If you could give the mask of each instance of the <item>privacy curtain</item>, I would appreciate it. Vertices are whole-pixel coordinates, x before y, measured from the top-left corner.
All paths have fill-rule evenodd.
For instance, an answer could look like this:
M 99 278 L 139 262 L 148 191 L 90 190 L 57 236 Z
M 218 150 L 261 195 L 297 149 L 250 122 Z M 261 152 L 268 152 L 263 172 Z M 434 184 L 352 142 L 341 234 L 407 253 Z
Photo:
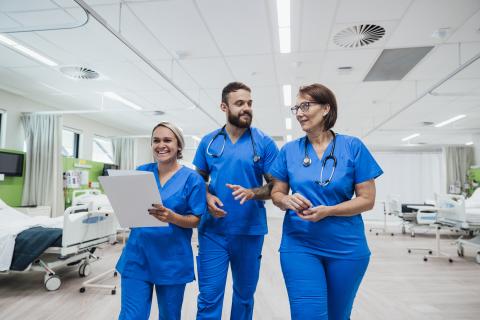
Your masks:
M 63 169 L 63 165 L 61 156 L 62 136 L 62 119 L 61 115 L 53 115 L 23 114 L 21 118 L 25 134 L 26 147 L 27 151 L 26 156 L 26 170 L 22 201 L 22 205 L 45 205 L 51 207 L 51 213 L 52 217 L 58 216 L 62 215 L 64 210 L 63 187 L 62 175 Z
M 134 156 L 135 142 L 134 138 L 124 137 L 119 138 L 112 139 L 113 145 L 113 150 L 115 162 L 119 167 L 120 170 L 130 170 L 134 169 Z
M 457 146 L 450 146 L 444 148 L 444 153 L 446 165 L 446 176 L 447 190 L 450 185 L 458 184 L 459 183 L 462 190 L 467 180 L 467 174 L 468 170 L 473 164 L 474 159 L 473 148 L 469 147 Z

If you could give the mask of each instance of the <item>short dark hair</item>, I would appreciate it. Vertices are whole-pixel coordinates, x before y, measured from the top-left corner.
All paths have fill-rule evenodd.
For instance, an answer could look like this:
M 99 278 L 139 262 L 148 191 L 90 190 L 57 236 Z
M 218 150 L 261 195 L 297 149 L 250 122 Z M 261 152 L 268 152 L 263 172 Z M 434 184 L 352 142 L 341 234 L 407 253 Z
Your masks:
M 301 96 L 308 96 L 318 103 L 323 105 L 327 103 L 330 107 L 330 110 L 325 117 L 324 124 L 324 130 L 329 130 L 335 125 L 337 117 L 337 104 L 335 96 L 333 92 L 328 88 L 321 84 L 315 83 L 310 85 L 300 87 L 298 95 Z
M 222 91 L 222 102 L 226 104 L 228 104 L 228 96 L 231 92 L 235 92 L 241 89 L 251 92 L 251 90 L 248 86 L 243 83 L 239 82 L 231 82 L 224 87 Z

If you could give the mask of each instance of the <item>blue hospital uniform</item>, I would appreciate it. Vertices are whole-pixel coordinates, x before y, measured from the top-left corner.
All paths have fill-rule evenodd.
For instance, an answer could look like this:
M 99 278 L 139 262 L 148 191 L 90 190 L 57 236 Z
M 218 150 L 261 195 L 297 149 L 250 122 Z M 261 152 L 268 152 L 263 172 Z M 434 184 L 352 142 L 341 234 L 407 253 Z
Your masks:
M 361 212 L 352 216 L 331 216 L 316 222 L 302 220 L 294 211 L 288 209 L 284 218 L 282 239 L 280 247 L 282 270 L 285 279 L 291 307 L 292 319 L 348 319 L 356 292 L 368 264 L 370 253 L 366 240 Z M 292 193 L 299 193 L 311 201 L 314 207 L 320 205 L 333 206 L 352 199 L 357 184 L 379 177 L 383 172 L 366 147 L 358 138 L 337 133 L 334 154 L 337 159 L 337 165 L 330 183 L 324 187 L 319 184 L 322 160 L 330 154 L 333 146 L 333 139 L 323 154 L 323 158 L 319 159 L 312 145 L 307 143 L 307 152 L 312 161 L 311 166 L 303 167 L 303 161 L 305 154 L 305 137 L 285 144 L 269 171 L 274 177 L 289 184 Z M 329 160 L 324 167 L 323 181 L 329 177 L 333 169 L 333 161 Z
M 117 269 L 122 275 L 122 308 L 119 319 L 148 319 L 150 311 L 151 299 L 153 286 L 155 286 L 159 308 L 160 319 L 180 319 L 180 315 L 185 284 L 195 280 L 192 248 L 191 243 L 192 229 L 170 224 L 164 227 L 152 227 L 132 228 L 128 241 L 117 264 Z M 163 187 L 161 186 L 156 162 L 140 166 L 136 170 L 153 172 L 164 206 L 179 214 L 201 216 L 206 210 L 206 189 L 204 180 L 196 171 L 183 166 L 167 181 Z M 149 214 L 146 212 L 138 214 Z
M 264 236 L 267 232 L 266 212 L 264 201 L 256 200 L 250 200 L 241 205 L 239 200 L 235 200 L 231 189 L 227 188 L 226 183 L 240 185 L 246 188 L 254 188 L 261 187 L 263 183 L 263 175 L 267 172 L 278 154 L 278 150 L 273 139 L 258 129 L 253 128 L 245 131 L 243 135 L 233 144 L 225 130 L 226 136 L 219 136 L 208 146 L 214 137 L 221 129 L 217 129 L 204 137 L 200 143 L 193 162 L 196 167 L 210 175 L 209 192 L 219 198 L 225 206 L 221 208 L 227 212 L 226 216 L 222 218 L 216 218 L 208 214 L 203 215 L 199 228 L 199 254 L 197 262 L 200 292 L 198 299 L 197 319 L 221 319 L 226 277 L 229 263 L 232 270 L 234 292 L 232 302 L 231 319 L 251 319 L 253 312 L 254 294 L 258 280 L 262 248 Z M 254 140 L 256 152 L 260 157 L 259 161 L 254 164 L 254 150 L 250 134 Z M 225 142 L 223 154 L 220 153 Z

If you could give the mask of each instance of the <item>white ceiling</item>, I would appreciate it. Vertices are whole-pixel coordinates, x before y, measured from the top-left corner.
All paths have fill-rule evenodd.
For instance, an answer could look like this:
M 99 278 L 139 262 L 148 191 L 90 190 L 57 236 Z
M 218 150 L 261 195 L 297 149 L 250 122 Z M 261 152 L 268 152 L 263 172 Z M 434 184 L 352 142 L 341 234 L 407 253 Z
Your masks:
M 255 125 L 274 136 L 299 136 L 303 133 L 295 122 L 292 132 L 285 129 L 285 117 L 289 117 L 289 108 L 283 105 L 282 85 L 291 83 L 294 93 L 302 85 L 319 82 L 328 86 L 336 93 L 339 104 L 339 117 L 336 127 L 337 131 L 362 137 L 370 146 L 400 146 L 402 137 L 418 132 L 422 135 L 411 142 L 435 146 L 446 144 L 464 144 L 480 131 L 480 59 L 410 107 L 405 108 L 426 90 L 480 52 L 480 0 L 305 0 L 291 1 L 292 53 L 280 54 L 275 0 L 139 0 L 135 1 L 87 0 L 86 3 L 162 72 L 163 77 L 137 56 L 93 17 L 87 18 L 84 11 L 72 0 L 1 0 L 0 5 L 0 32 L 63 65 L 85 66 L 102 74 L 98 80 L 73 80 L 66 77 L 57 68 L 47 67 L 0 44 L 0 88 L 14 92 L 58 109 L 73 110 L 101 109 L 106 111 L 83 116 L 120 128 L 134 135 L 147 134 L 156 122 L 166 120 L 175 122 L 188 134 L 201 136 L 224 122 L 226 118 L 219 108 L 221 89 L 229 82 L 236 80 L 244 82 L 253 89 Z M 363 82 L 364 78 L 384 49 L 411 47 L 435 46 L 401 81 Z M 376 24 L 385 28 L 385 36 L 377 42 L 362 48 L 340 48 L 333 41 L 334 35 L 345 28 L 360 24 Z M 102 97 L 104 91 L 113 91 L 143 107 L 145 111 L 136 111 Z M 424 126 L 423 121 L 440 122 L 462 113 L 468 117 L 442 128 Z M 444 40 L 431 35 L 439 28 L 449 28 Z M 336 68 L 348 65 L 354 69 L 348 74 L 340 74 Z M 166 115 L 156 117 L 147 111 L 162 110 Z M 199 108 L 174 87 L 172 83 L 189 96 Z

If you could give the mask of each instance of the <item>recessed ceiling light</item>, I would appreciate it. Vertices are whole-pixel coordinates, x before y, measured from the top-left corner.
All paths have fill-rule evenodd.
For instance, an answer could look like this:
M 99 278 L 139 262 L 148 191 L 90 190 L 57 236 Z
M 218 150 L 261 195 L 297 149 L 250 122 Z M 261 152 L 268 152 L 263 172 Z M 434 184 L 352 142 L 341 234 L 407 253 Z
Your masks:
M 465 145 L 469 146 L 474 144 L 474 142 L 472 141 L 468 141 L 470 142 L 466 142 Z
M 138 110 L 142 110 L 143 108 L 136 104 L 122 97 L 114 92 L 104 92 L 104 96 L 110 99 L 120 102 L 125 105 L 133 109 Z
M 284 105 L 286 106 L 290 106 L 292 102 L 292 96 L 291 92 L 292 90 L 291 85 L 283 85 L 283 95 Z
M 287 130 L 291 130 L 292 128 L 292 119 L 290 118 L 285 118 L 285 125 Z
M 31 49 L 24 46 L 5 36 L 0 34 L 0 43 L 6 45 L 11 48 L 40 62 L 49 66 L 53 67 L 58 66 L 58 63 L 57 63 L 46 57 L 36 52 Z
M 276 0 L 277 8 L 278 30 L 279 34 L 280 50 L 281 53 L 291 53 L 291 33 L 290 24 L 291 26 L 290 19 L 290 0 Z
M 421 135 L 419 133 L 415 133 L 415 134 L 410 135 L 400 140 L 404 141 L 407 141 L 419 136 Z
M 439 123 L 434 126 L 438 128 L 459 120 L 466 117 L 466 115 L 462 114 L 449 119 Z

